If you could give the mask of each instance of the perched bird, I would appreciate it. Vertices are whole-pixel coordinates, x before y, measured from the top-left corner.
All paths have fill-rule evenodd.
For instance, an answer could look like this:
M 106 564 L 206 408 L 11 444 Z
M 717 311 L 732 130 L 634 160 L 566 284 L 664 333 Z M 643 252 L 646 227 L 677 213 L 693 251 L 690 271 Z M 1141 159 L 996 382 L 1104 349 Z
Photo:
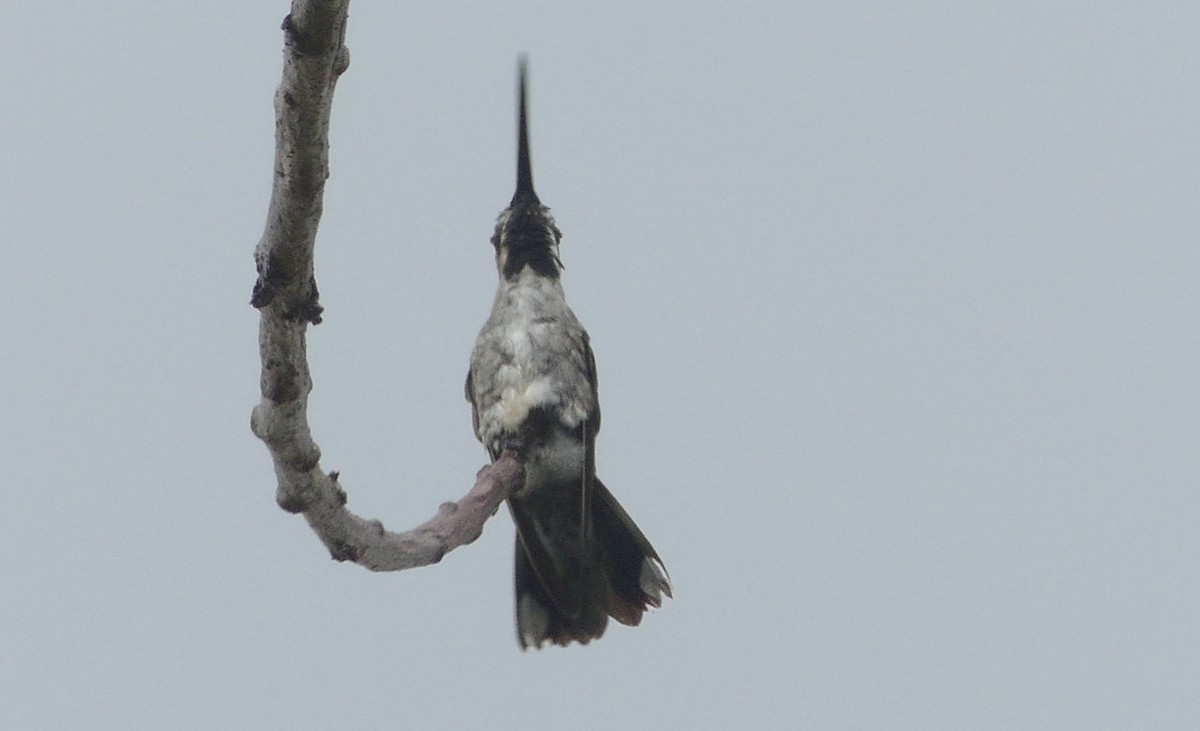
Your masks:
M 474 345 L 465 390 L 472 407 L 475 432 L 494 462 L 505 450 L 517 453 L 524 463 L 525 483 L 507 500 L 516 528 L 515 572 L 516 628 L 521 649 L 586 642 L 603 635 L 609 616 L 626 625 L 637 625 L 648 607 L 657 607 L 672 592 L 665 567 L 649 541 L 596 475 L 595 443 L 600 424 L 595 362 L 587 333 L 566 302 L 561 282 L 560 231 L 533 188 L 526 109 L 526 67 L 522 59 L 519 70 L 517 185 L 510 205 L 499 215 L 492 240 L 500 280 L 493 308 Z

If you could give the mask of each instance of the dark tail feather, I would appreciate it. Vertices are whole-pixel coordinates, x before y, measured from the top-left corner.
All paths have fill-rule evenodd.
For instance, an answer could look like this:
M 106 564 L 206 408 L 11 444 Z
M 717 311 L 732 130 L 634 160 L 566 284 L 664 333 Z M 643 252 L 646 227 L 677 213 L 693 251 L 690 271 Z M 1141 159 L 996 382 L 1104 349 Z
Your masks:
M 518 641 L 522 649 L 539 649 L 548 642 L 565 647 L 572 642 L 588 644 L 591 640 L 602 636 L 607 625 L 607 617 L 597 604 L 583 605 L 576 600 L 574 611 L 567 610 L 553 598 L 546 585 L 541 581 L 519 536 L 516 541 L 515 560 L 516 618 Z M 558 584 L 556 593 L 561 595 L 566 588 Z
M 542 522 L 518 501 L 509 501 L 517 530 L 515 557 L 516 618 L 518 640 L 522 648 L 539 648 L 548 642 L 565 646 L 574 641 L 585 644 L 604 635 L 608 615 L 625 625 L 637 625 L 648 608 L 661 606 L 662 595 L 672 596 L 665 568 L 648 540 L 604 485 L 596 479 L 592 497 L 592 539 L 584 543 L 577 528 Z
M 608 489 L 597 477 L 594 483 L 592 514 L 595 541 L 600 546 L 610 593 L 607 613 L 623 624 L 637 626 L 647 608 L 660 608 L 663 595 L 672 596 L 670 582 L 664 564 L 646 537 Z
M 515 497 L 508 502 L 516 526 L 515 567 L 516 618 L 518 641 L 522 648 L 539 648 L 547 642 L 566 646 L 574 640 L 584 644 L 603 635 L 607 622 L 604 606 L 605 588 L 595 568 L 598 564 L 594 544 L 583 541 L 577 518 L 572 522 L 569 508 L 564 512 L 561 507 L 533 506 Z M 557 494 L 570 494 L 569 485 Z

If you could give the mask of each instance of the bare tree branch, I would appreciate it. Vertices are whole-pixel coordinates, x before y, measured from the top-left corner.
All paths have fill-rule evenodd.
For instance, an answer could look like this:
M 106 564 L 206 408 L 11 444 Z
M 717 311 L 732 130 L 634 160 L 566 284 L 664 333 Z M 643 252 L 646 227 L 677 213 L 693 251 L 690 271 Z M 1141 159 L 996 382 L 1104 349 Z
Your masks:
M 515 455 L 509 454 L 479 472 L 476 484 L 460 502 L 443 504 L 433 519 L 406 533 L 389 533 L 379 522 L 362 519 L 345 509 L 346 497 L 336 473 L 326 474 L 319 469 L 320 452 L 311 435 L 306 409 L 312 382 L 306 357 L 306 329 L 322 320 L 312 255 L 322 208 L 324 183 L 328 176 L 328 129 L 336 80 L 350 65 L 344 40 L 349 0 L 293 0 L 292 11 L 284 20 L 285 42 L 283 77 L 275 96 L 276 144 L 273 187 L 265 231 L 254 252 L 258 276 L 250 303 L 260 310 L 261 401 L 251 415 L 251 431 L 266 443 L 274 462 L 277 479 L 276 501 L 285 511 L 302 513 L 336 560 L 350 560 L 373 570 L 400 570 L 437 562 L 446 552 L 477 539 L 485 522 L 522 479 L 522 466 Z

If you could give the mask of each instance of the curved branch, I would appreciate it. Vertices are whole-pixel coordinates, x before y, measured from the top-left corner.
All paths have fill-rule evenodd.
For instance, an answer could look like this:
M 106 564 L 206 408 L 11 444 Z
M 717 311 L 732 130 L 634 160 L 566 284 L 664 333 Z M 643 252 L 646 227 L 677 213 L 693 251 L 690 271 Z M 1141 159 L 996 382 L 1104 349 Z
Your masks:
M 250 303 L 260 311 L 261 400 L 251 415 L 251 431 L 265 442 L 273 458 L 277 479 L 276 501 L 285 511 L 302 513 L 336 560 L 350 560 L 373 570 L 400 570 L 437 562 L 446 552 L 477 539 L 485 522 L 522 479 L 522 465 L 511 453 L 479 472 L 476 484 L 460 502 L 443 504 L 434 519 L 406 533 L 387 532 L 379 522 L 362 519 L 345 509 L 346 497 L 336 473 L 324 474 L 319 467 L 320 452 L 310 433 L 306 408 L 312 385 L 306 354 L 306 327 L 321 322 L 321 308 L 313 269 L 313 253 L 328 170 L 328 132 L 335 83 L 350 63 L 344 40 L 349 0 L 293 0 L 292 11 L 284 20 L 285 42 L 283 77 L 275 96 L 276 134 L 274 181 L 265 230 L 254 252 L 258 276 Z
M 401 533 L 388 532 L 380 522 L 361 518 L 344 509 L 345 495 L 338 486 L 336 473 L 327 476 L 335 491 L 321 490 L 316 501 L 304 510 L 305 517 L 327 547 L 335 560 L 349 560 L 374 571 L 397 571 L 436 563 L 449 551 L 472 542 L 480 536 L 484 525 L 523 477 L 521 462 L 513 453 L 505 453 L 498 461 L 480 470 L 475 485 L 460 501 L 443 503 L 435 516 L 417 528 Z

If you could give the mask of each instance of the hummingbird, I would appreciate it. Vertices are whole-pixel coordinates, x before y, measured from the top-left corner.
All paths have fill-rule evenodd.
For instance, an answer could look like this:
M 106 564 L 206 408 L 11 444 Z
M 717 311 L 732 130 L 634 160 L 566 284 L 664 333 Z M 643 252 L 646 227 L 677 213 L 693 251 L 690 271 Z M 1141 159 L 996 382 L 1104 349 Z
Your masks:
M 663 562 L 640 529 L 596 475 L 595 446 L 601 422 L 595 360 L 587 332 L 566 302 L 561 277 L 563 266 L 559 256 L 561 232 L 534 190 L 527 119 L 526 64 L 523 57 L 518 64 L 518 129 L 516 189 L 508 206 L 499 215 L 492 238 L 499 281 L 491 314 L 479 333 L 471 357 L 464 393 L 472 408 L 474 431 L 494 462 L 505 450 L 517 453 L 524 465 L 524 483 L 506 500 L 515 525 L 515 613 L 518 643 L 522 649 L 589 642 L 603 635 L 610 617 L 625 625 L 638 625 L 645 611 L 661 606 L 664 595 L 671 597 L 671 584 Z

